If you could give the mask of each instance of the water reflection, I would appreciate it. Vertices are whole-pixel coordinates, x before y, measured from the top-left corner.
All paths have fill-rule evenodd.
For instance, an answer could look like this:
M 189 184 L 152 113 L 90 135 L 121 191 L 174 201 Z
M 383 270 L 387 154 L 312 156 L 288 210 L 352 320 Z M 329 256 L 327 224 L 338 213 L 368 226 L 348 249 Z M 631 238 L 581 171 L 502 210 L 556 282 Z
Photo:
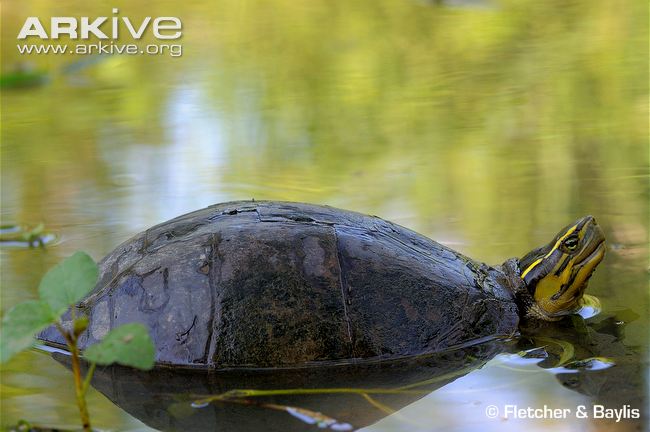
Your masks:
M 207 373 L 203 371 L 172 371 L 165 369 L 149 372 L 137 371 L 119 366 L 97 369 L 92 385 L 119 406 L 148 425 L 160 430 L 232 431 L 268 430 L 273 431 L 303 430 L 313 431 L 323 427 L 333 430 L 351 430 L 370 425 L 481 366 L 504 348 L 494 343 L 399 361 L 369 362 L 346 365 L 277 370 L 235 370 Z M 56 353 L 55 358 L 67 364 L 68 357 Z
M 186 212 L 188 208 L 201 208 L 226 199 L 228 195 L 224 191 L 229 187 L 221 183 L 219 176 L 228 162 L 223 136 L 223 120 L 218 111 L 211 107 L 198 86 L 178 86 L 170 96 L 168 111 L 165 115 L 169 135 L 163 139 L 168 143 L 163 152 L 157 145 L 144 144 L 123 148 L 118 141 L 125 137 L 115 135 L 113 129 L 105 129 L 100 139 L 101 158 L 108 168 L 108 180 L 114 185 L 112 190 L 121 195 L 120 204 L 112 218 L 116 220 L 129 221 L 136 227 L 145 227 L 152 216 L 170 218 Z M 142 201 L 144 197 L 148 197 L 145 206 Z M 192 119 L 191 123 L 186 122 L 188 118 Z
M 627 410 L 624 418 L 603 420 L 632 428 L 640 427 L 640 414 L 631 418 L 629 413 L 642 411 L 643 384 L 638 378 L 644 368 L 634 360 L 638 355 L 635 349 L 625 345 L 623 317 L 633 321 L 633 312 L 625 311 L 616 316 L 600 317 L 587 323 L 579 316 L 568 317 L 557 323 L 524 323 L 521 336 L 511 341 L 486 343 L 476 346 L 402 360 L 292 369 L 260 370 L 225 370 L 213 372 L 186 369 L 172 371 L 166 368 L 145 372 L 117 366 L 97 369 L 92 385 L 116 404 L 146 424 L 159 430 L 233 431 L 266 430 L 273 431 L 330 429 L 335 430 L 350 430 L 372 425 L 384 418 L 401 429 L 426 430 L 433 424 L 440 427 L 445 420 L 425 421 L 419 416 L 410 416 L 402 409 L 425 397 L 430 398 L 434 392 L 482 367 L 499 353 L 511 352 L 499 355 L 496 365 L 511 372 L 525 371 L 524 375 L 545 370 L 554 375 L 563 387 L 590 397 L 580 402 L 590 414 L 598 404 L 608 409 Z M 490 402 L 503 401 L 502 408 L 514 402 L 523 407 L 525 401 L 514 395 L 506 396 L 509 390 L 490 385 L 488 389 L 502 394 Z M 482 428 L 500 430 L 503 426 L 495 420 Z M 69 357 L 55 352 L 55 358 L 67 365 Z M 482 412 L 487 408 L 479 402 L 469 411 Z M 576 418 L 577 403 L 568 418 Z M 505 382 L 511 385 L 513 380 L 506 375 Z M 531 385 L 523 380 L 515 384 Z M 559 408 L 550 400 L 549 406 Z M 444 427 L 453 427 L 453 421 Z M 538 407 L 534 402 L 527 406 Z
M 644 383 L 642 379 L 644 366 L 636 361 L 640 354 L 639 347 L 627 344 L 625 340 L 625 326 L 639 318 L 634 312 L 628 310 L 612 315 L 599 317 L 586 324 L 580 317 L 573 317 L 571 324 L 567 323 L 563 326 L 550 328 L 540 327 L 525 330 L 528 337 L 519 342 L 524 346 L 534 344 L 545 334 L 571 344 L 574 349 L 572 361 L 555 366 L 547 360 L 540 362 L 541 367 L 552 367 L 548 370 L 555 374 L 559 382 L 568 389 L 577 391 L 590 397 L 590 404 L 600 404 L 608 407 L 620 409 L 626 405 L 639 409 L 643 408 Z
M 594 430 L 642 430 L 644 426 L 645 389 L 642 377 L 645 367 L 631 359 L 638 358 L 638 347 L 631 347 L 625 342 L 624 325 L 619 324 L 623 317 L 633 322 L 635 314 L 622 310 L 618 315 L 605 315 L 587 322 L 577 317 L 568 318 L 559 323 L 525 330 L 520 338 L 506 349 L 512 354 L 500 354 L 485 366 L 463 377 L 400 411 L 401 415 L 417 419 L 428 419 L 415 427 L 406 425 L 393 417 L 386 418 L 369 429 L 384 431 L 431 430 L 431 425 L 448 430 L 458 431 L 477 428 L 488 431 L 518 430 L 522 428 L 535 431 L 552 430 L 573 430 L 584 422 L 576 417 L 577 407 L 583 405 L 593 419 L 593 405 L 600 405 L 608 409 L 629 410 L 638 409 L 641 417 L 618 421 L 614 419 L 592 420 Z M 530 408 L 571 409 L 568 420 L 547 418 L 531 420 L 513 418 L 511 413 L 506 421 L 503 409 L 508 405 L 524 409 Z M 493 420 L 486 417 L 486 409 L 491 404 L 502 410 Z M 607 356 L 596 360 L 607 364 L 602 368 L 591 368 L 594 353 Z M 562 385 L 553 387 L 553 381 Z M 431 413 L 432 406 L 437 408 Z

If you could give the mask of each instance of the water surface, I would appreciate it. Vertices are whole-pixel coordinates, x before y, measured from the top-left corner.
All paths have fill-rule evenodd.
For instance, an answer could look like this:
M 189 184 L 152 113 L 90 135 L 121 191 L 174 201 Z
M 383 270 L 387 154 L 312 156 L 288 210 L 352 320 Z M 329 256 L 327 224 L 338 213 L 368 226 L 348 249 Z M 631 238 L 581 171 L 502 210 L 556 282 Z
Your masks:
M 575 360 L 606 356 L 616 367 L 591 372 L 582 384 L 566 384 L 551 363 L 544 369 L 534 362 L 516 362 L 509 353 L 497 356 L 484 367 L 454 381 L 369 427 L 369 431 L 417 430 L 636 430 L 640 422 L 615 423 L 590 419 L 486 419 L 487 405 L 562 408 L 601 402 L 616 409 L 631 402 L 647 409 L 648 333 L 648 7 L 646 2 L 601 0 L 565 2 L 507 1 L 448 2 L 359 0 L 354 2 L 230 1 L 180 3 L 163 0 L 147 6 L 127 2 L 29 1 L 2 3 L 2 74 L 26 67 L 46 78 L 30 87 L 2 89 L 2 222 L 36 226 L 41 222 L 60 239 L 45 249 L 0 248 L 3 313 L 18 302 L 36 297 L 38 280 L 51 265 L 80 248 L 98 259 L 138 231 L 182 213 L 225 200 L 257 198 L 314 202 L 379 215 L 422 233 L 479 260 L 496 264 L 547 242 L 562 226 L 585 214 L 594 214 L 607 235 L 609 252 L 592 279 L 588 292 L 601 299 L 602 313 L 586 321 L 597 342 L 595 352 L 576 348 Z M 183 56 L 20 56 L 15 49 L 15 37 L 26 16 L 108 16 L 113 6 L 135 20 L 147 16 L 179 16 L 183 22 Z M 76 411 L 69 372 L 45 355 L 27 351 L 2 369 L 2 426 L 27 418 L 36 423 L 58 426 L 76 425 Z M 89 400 L 96 427 L 110 430 L 147 430 L 146 426 L 92 390 Z M 526 339 L 519 348 L 548 344 Z M 571 334 L 549 334 L 579 344 Z

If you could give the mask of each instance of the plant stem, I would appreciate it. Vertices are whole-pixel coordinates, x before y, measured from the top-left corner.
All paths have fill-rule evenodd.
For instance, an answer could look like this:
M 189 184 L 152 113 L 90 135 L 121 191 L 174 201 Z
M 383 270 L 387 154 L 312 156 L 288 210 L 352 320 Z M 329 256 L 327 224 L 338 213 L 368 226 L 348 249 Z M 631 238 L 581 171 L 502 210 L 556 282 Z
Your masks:
M 93 362 L 87 372 L 84 380 L 82 389 L 83 391 L 84 397 L 89 386 L 96 367 L 96 363 Z
M 76 338 L 74 341 L 74 346 L 71 346 L 72 360 L 72 366 L 75 384 L 76 398 L 80 413 L 80 415 L 84 432 L 91 432 L 91 428 L 89 415 L 85 399 L 85 394 L 84 383 L 81 374 L 79 355 L 79 351 L 76 345 Z
M 87 378 L 88 383 L 82 378 L 81 373 L 80 359 L 79 350 L 77 344 L 77 336 L 72 332 L 67 332 L 62 326 L 57 323 L 57 327 L 65 338 L 71 354 L 72 364 L 72 368 L 75 386 L 76 399 L 84 432 L 92 432 L 88 410 L 85 398 L 85 394 L 91 377 L 94 370 L 94 364 L 92 365 Z
M 209 403 L 215 401 L 227 401 L 235 399 L 264 396 L 287 395 L 335 394 L 403 394 L 424 395 L 430 393 L 430 391 L 424 390 L 402 389 L 386 389 L 380 388 L 372 389 L 350 388 L 297 388 L 293 389 L 281 389 L 269 390 L 243 389 L 231 390 L 221 394 L 210 396 L 200 399 L 194 401 L 195 404 L 200 404 Z

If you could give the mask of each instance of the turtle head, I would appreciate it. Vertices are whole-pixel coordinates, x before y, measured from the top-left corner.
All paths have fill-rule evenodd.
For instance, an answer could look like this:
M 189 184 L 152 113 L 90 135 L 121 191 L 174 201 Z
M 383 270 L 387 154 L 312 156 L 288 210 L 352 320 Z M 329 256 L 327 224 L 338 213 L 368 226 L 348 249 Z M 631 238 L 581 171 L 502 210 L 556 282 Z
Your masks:
M 550 243 L 532 251 L 519 260 L 520 276 L 532 301 L 528 302 L 527 315 L 550 321 L 559 319 L 564 315 L 571 314 L 578 309 L 589 279 L 594 270 L 603 258 L 605 252 L 604 235 L 593 216 L 585 216 L 560 231 Z

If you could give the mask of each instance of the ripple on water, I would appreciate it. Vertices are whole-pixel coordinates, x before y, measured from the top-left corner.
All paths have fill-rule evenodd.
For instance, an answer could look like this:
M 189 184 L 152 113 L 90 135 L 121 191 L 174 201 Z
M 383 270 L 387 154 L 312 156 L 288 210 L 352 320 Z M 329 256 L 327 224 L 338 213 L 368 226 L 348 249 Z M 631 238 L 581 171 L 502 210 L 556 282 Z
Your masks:
M 522 367 L 541 362 L 548 357 L 548 353 L 544 347 L 537 347 L 525 350 L 524 350 L 511 354 L 501 354 L 499 357 L 503 364 L 514 367 Z
M 593 357 L 588 359 L 579 360 L 568 363 L 563 366 L 549 369 L 550 372 L 558 374 L 561 373 L 575 373 L 587 371 L 597 371 L 610 368 L 616 365 L 614 360 L 604 357 Z

